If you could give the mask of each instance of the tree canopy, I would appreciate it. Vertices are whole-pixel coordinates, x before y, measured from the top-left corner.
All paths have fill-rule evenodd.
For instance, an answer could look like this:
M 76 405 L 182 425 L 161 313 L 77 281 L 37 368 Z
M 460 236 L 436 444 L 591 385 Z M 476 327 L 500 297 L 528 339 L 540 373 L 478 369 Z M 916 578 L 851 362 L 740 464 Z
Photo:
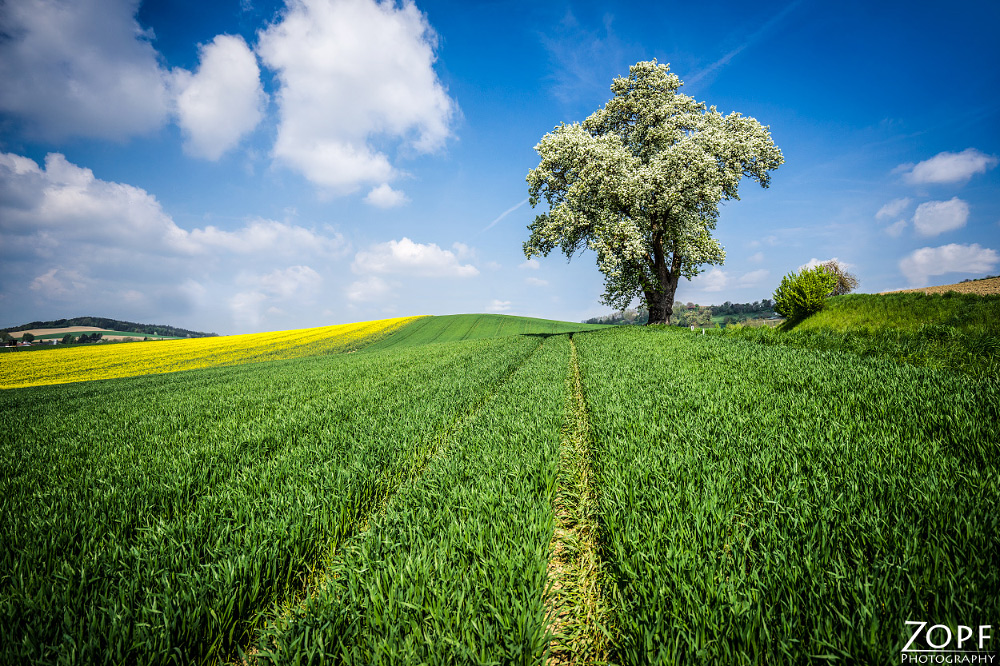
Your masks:
M 715 228 L 721 200 L 738 199 L 738 185 L 744 176 L 757 180 L 763 188 L 770 184 L 769 172 L 784 162 L 766 127 L 755 119 L 735 113 L 724 116 L 715 109 L 677 92 L 683 84 L 667 65 L 653 60 L 631 66 L 629 76 L 613 79 L 613 98 L 582 123 L 560 124 L 534 147 L 541 157 L 540 165 L 528 173 L 530 204 L 535 207 L 544 199 L 549 210 L 538 215 L 529 227 L 531 234 L 524 246 L 525 257 L 545 256 L 558 246 L 570 258 L 587 247 L 596 252 L 598 265 L 606 279 L 602 302 L 621 311 L 636 298 L 643 299 L 650 313 L 649 323 L 668 323 L 679 278 L 697 276 L 702 265 L 724 263 L 725 251 L 711 233 Z

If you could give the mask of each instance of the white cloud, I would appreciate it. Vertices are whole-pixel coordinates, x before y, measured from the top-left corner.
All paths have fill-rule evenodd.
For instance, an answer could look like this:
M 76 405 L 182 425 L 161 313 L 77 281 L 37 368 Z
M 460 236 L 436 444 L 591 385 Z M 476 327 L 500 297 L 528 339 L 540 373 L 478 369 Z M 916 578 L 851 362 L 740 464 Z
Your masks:
M 273 316 L 285 314 L 279 306 L 291 303 L 299 305 L 314 303 L 323 281 L 322 277 L 310 266 L 296 265 L 262 274 L 242 273 L 237 276 L 236 282 L 250 289 L 234 294 L 228 302 L 234 320 L 245 327 L 256 328 L 260 326 L 266 314 Z
M 737 287 L 753 287 L 758 286 L 766 280 L 770 276 L 770 271 L 766 269 L 760 269 L 748 272 L 740 276 L 737 281 Z
M 159 65 L 156 51 L 135 19 L 139 0 L 74 0 L 70 2 L 55 2 L 43 0 L 18 0 L 0 3 L 0 24 L 3 34 L 0 44 L 0 109 L 22 120 L 28 130 L 47 139 L 75 136 L 121 139 L 155 130 L 166 121 L 169 109 L 168 72 Z
M 930 277 L 950 273 L 980 274 L 990 272 L 1000 261 L 996 250 L 984 248 L 977 244 L 967 245 L 950 244 L 934 248 L 927 247 L 916 250 L 899 262 L 899 268 L 913 287 L 927 286 Z
M 718 268 L 714 268 L 700 274 L 692 279 L 692 284 L 699 289 L 706 292 L 716 292 L 720 291 L 726 287 L 729 281 L 728 277 L 724 271 Z
M 216 161 L 223 153 L 237 145 L 241 138 L 254 129 L 261 120 L 267 98 L 260 83 L 260 73 L 255 56 L 240 36 L 219 35 L 210 43 L 200 47 L 200 66 L 194 75 L 184 70 L 177 70 L 174 83 L 177 90 L 176 108 L 179 124 L 186 136 L 185 149 L 189 154 Z
M 355 303 L 365 303 L 378 301 L 382 301 L 390 294 L 392 287 L 388 282 L 377 276 L 370 276 L 352 283 L 346 288 L 345 293 L 348 300 Z
M 838 257 L 834 257 L 827 259 L 820 260 L 814 257 L 804 264 L 799 266 L 796 270 L 799 272 L 806 269 L 812 269 L 822 264 L 833 261 L 837 262 L 845 268 L 849 266 L 847 263 L 840 261 Z
M 497 312 L 495 313 L 511 311 L 512 306 L 512 301 L 493 299 L 486 309 L 487 312 Z
M 764 253 L 759 251 L 748 257 L 748 261 L 755 263 L 761 263 L 764 259 Z
M 222 230 L 210 225 L 202 229 L 195 229 L 190 232 L 191 243 L 198 251 L 221 250 L 240 255 L 263 253 L 288 257 L 307 251 L 319 256 L 332 257 L 342 257 L 349 251 L 349 247 L 342 234 L 329 230 L 324 234 L 285 222 L 263 219 L 250 220 L 245 226 L 234 231 Z
M 303 265 L 296 265 L 281 269 L 277 269 L 265 274 L 241 277 L 240 279 L 253 285 L 261 292 L 280 299 L 287 299 L 306 294 L 311 295 L 317 293 L 321 286 L 323 281 L 320 275 L 311 267 Z
M 474 258 L 476 255 L 476 250 L 464 243 L 458 242 L 452 243 L 452 248 L 457 256 L 460 260 Z
M 264 302 L 267 298 L 265 294 L 255 291 L 239 292 L 228 299 L 228 305 L 234 321 L 240 326 L 245 328 L 256 329 L 260 326 L 262 320 L 261 309 Z
M 461 264 L 455 254 L 449 250 L 445 250 L 434 244 L 419 244 L 405 237 L 398 241 L 394 240 L 372 246 L 369 250 L 357 252 L 352 268 L 357 274 L 400 274 L 417 277 L 471 277 L 479 274 L 479 270 L 470 264 Z
M 913 218 L 913 223 L 918 233 L 924 236 L 936 235 L 963 227 L 966 223 L 969 215 L 969 207 L 967 202 L 955 197 L 948 201 L 933 201 L 924 203 L 918 206 Z
M 996 156 L 984 154 L 973 148 L 969 148 L 959 153 L 942 152 L 932 158 L 918 163 L 904 175 L 904 179 L 911 184 L 947 184 L 964 183 L 970 180 L 973 175 L 983 173 L 997 165 L 998 160 Z
M 216 253 L 284 255 L 304 253 L 341 257 L 347 250 L 346 243 L 339 233 L 322 234 L 296 225 L 268 220 L 254 220 L 231 232 L 211 226 L 189 231 L 178 227 L 153 195 L 140 188 L 96 178 L 91 170 L 71 163 L 61 154 L 51 153 L 46 156 L 44 169 L 28 158 L 8 153 L 0 153 L 0 232 L 6 237 L 30 237 L 35 248 L 78 247 L 85 244 L 110 250 L 132 250 L 157 255 L 195 256 Z
M 537 270 L 541 268 L 540 262 L 536 258 L 531 258 L 520 264 L 518 266 L 519 269 L 524 269 Z
M 900 236 L 903 232 L 908 224 L 906 220 L 899 220 L 884 228 L 883 231 L 888 235 L 895 238 Z
M 386 183 L 397 173 L 383 149 L 388 143 L 402 143 L 404 150 L 427 152 L 440 148 L 449 135 L 449 124 L 457 109 L 433 70 L 437 37 L 424 16 L 411 1 L 401 5 L 371 0 L 289 0 L 287 9 L 278 22 L 259 33 L 258 53 L 267 67 L 275 71 L 281 86 L 277 94 L 280 117 L 273 157 L 300 172 L 313 183 L 335 193 L 348 193 L 367 183 Z
M 104 181 L 96 178 L 91 170 L 69 163 L 62 154 L 50 153 L 45 157 L 44 170 L 32 160 L 11 154 L 0 154 L 0 233 L 18 236 L 48 236 L 58 245 L 76 242 L 87 242 L 131 249 L 143 248 L 154 254 L 169 252 L 191 252 L 193 248 L 185 231 L 177 227 L 155 198 L 142 189 L 124 184 Z
M 179 227 L 152 194 L 134 186 L 101 180 L 90 170 L 71 163 L 61 154 L 49 154 L 42 166 L 23 156 L 0 153 L 0 252 L 7 278 L 0 289 L 0 299 L 17 298 L 17 312 L 4 307 L 10 316 L 35 310 L 61 309 L 71 300 L 75 308 L 131 320 L 174 314 L 180 326 L 184 315 L 199 311 L 199 319 L 215 319 L 211 326 L 227 325 L 217 317 L 228 312 L 239 327 L 256 328 L 268 312 L 277 308 L 308 321 L 315 309 L 305 307 L 317 300 L 324 277 L 305 262 L 317 261 L 328 270 L 349 250 L 342 236 L 331 229 L 311 230 L 291 223 L 258 219 L 227 230 L 211 226 L 189 230 Z
M 31 281 L 29 288 L 33 291 L 41 293 L 58 300 L 68 300 L 82 293 L 88 286 L 88 281 L 76 271 L 57 268 L 53 268 L 43 274 L 38 276 Z
M 898 217 L 911 203 L 911 199 L 907 198 L 899 198 L 891 201 L 882 206 L 878 211 L 875 216 L 879 220 L 887 218 Z
M 382 184 L 372 188 L 364 200 L 368 204 L 381 208 L 388 208 L 397 207 L 409 201 L 409 200 L 402 191 L 395 190 L 386 183 Z
M 546 280 L 534 277 L 525 277 L 525 282 L 530 285 L 541 287 L 548 286 L 548 281 Z

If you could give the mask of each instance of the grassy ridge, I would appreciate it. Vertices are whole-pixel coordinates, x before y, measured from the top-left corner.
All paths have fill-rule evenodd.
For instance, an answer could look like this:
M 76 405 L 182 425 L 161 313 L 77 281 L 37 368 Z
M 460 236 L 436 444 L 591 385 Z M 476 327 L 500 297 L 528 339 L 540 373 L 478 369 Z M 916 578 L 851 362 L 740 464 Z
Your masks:
M 829 298 L 823 310 L 807 318 L 795 327 L 796 331 L 829 330 L 840 332 L 863 330 L 875 332 L 888 328 L 913 333 L 929 325 L 946 326 L 966 335 L 1000 335 L 1000 295 L 957 294 L 953 292 L 942 294 L 907 293 L 876 294 L 852 294 Z
M 956 294 L 926 294 L 917 292 L 877 295 L 857 294 L 829 298 L 824 309 L 787 330 L 730 326 L 721 333 L 726 336 L 752 340 L 765 345 L 783 345 L 887 359 L 909 365 L 956 370 L 975 376 L 986 377 L 1000 375 L 1000 295 Z
M 492 314 L 462 314 L 458 315 L 432 316 L 422 318 L 412 322 L 393 334 L 368 346 L 367 350 L 376 350 L 407 347 L 435 342 L 448 342 L 519 335 L 546 335 L 600 329 L 602 325 L 572 323 L 560 321 Z
M 925 617 L 954 628 L 974 617 L 985 625 L 1000 617 L 1000 572 L 994 562 L 1000 547 L 1000 487 L 1000 444 L 994 431 L 1000 409 L 1000 389 L 995 378 L 974 379 L 951 373 L 780 346 L 765 347 L 746 340 L 629 327 L 576 336 L 594 443 L 605 552 L 616 610 L 615 663 L 795 664 L 827 659 L 856 663 L 886 663 L 906 642 L 905 621 Z

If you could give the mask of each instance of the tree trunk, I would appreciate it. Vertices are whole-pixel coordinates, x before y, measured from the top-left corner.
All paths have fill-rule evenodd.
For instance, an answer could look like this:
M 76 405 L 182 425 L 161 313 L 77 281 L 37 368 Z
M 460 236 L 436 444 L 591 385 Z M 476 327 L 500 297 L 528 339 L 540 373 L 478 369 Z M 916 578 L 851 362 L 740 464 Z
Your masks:
M 657 293 L 646 293 L 647 306 L 649 313 L 649 319 L 646 325 L 665 324 L 669 325 L 672 312 L 674 290 L 667 289 Z
M 662 245 L 661 239 L 657 233 L 653 240 L 653 259 L 651 268 L 656 284 L 647 286 L 645 290 L 645 297 L 649 315 L 648 325 L 662 324 L 669 325 L 672 314 L 673 302 L 680 275 L 682 261 L 675 247 L 668 267 L 666 254 Z

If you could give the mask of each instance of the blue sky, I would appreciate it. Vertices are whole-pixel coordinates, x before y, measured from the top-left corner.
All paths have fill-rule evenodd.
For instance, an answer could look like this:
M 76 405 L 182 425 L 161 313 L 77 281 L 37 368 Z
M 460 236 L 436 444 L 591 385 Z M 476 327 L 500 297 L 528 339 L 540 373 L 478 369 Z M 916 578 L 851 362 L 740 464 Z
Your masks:
M 717 231 L 728 260 L 678 287 L 677 299 L 705 304 L 768 298 L 783 275 L 813 261 L 837 258 L 858 276 L 864 293 L 943 283 L 1000 272 L 1000 54 L 994 38 L 1000 10 L 996 2 L 940 3 L 899 2 L 579 3 L 320 0 L 190 2 L 186 0 L 20 0 L 0 3 L 0 246 L 0 326 L 89 314 L 228 333 L 295 328 L 405 315 L 488 311 L 576 321 L 611 311 L 599 303 L 603 282 L 592 253 L 525 262 L 521 249 L 535 211 L 528 206 L 525 176 L 539 162 L 533 146 L 559 123 L 581 120 L 608 101 L 610 81 L 638 61 L 657 58 L 686 82 L 682 91 L 725 112 L 738 111 L 768 125 L 785 158 L 767 190 L 744 180 L 740 200 L 724 203 Z

